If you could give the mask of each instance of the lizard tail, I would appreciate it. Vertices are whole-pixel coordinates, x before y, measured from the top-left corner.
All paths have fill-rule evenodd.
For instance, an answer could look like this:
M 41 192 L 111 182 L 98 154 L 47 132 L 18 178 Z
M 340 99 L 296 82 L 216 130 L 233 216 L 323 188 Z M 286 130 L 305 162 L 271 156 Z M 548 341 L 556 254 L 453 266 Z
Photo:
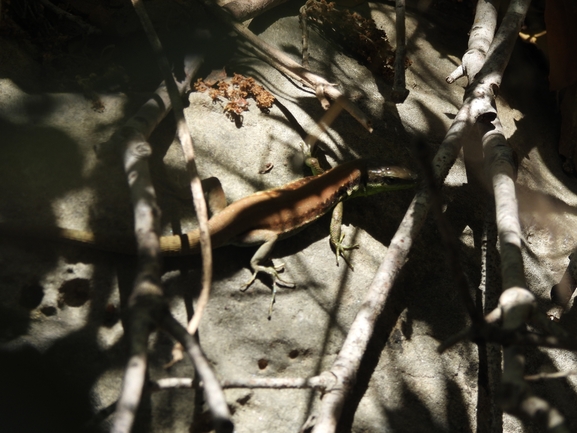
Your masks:
M 43 228 L 23 226 L 11 223 L 0 223 L 0 238 L 9 240 L 14 242 L 27 241 L 35 244 L 49 242 L 60 242 L 69 244 L 85 246 L 104 251 L 133 255 L 136 251 L 136 243 L 133 235 L 121 234 L 116 235 L 104 234 L 97 234 L 87 231 L 72 229 L 68 229 L 57 227 L 45 227 Z

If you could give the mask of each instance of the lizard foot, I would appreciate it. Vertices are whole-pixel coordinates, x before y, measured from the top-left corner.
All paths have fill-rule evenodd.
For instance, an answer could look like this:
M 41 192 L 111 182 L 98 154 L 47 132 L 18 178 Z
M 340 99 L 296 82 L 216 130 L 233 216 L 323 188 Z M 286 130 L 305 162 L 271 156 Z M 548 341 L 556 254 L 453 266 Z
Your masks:
M 338 242 L 331 242 L 335 250 L 336 262 L 337 266 L 339 266 L 339 256 L 343 258 L 346 263 L 350 268 L 350 269 L 354 271 L 354 267 L 349 261 L 344 252 L 359 248 L 358 244 L 347 246 L 342 243 L 345 237 L 345 234 L 342 234 Z
M 284 264 L 280 264 L 276 266 L 264 266 L 258 265 L 253 267 L 254 271 L 249 281 L 241 287 L 241 291 L 246 291 L 255 280 L 258 273 L 263 272 L 268 274 L 272 276 L 274 280 L 271 299 L 269 307 L 269 312 L 268 319 L 271 320 L 273 306 L 276 301 L 276 295 L 277 291 L 276 286 L 278 285 L 283 287 L 294 288 L 295 284 L 291 282 L 285 280 L 280 277 L 279 272 L 284 271 Z
M 274 283 L 280 286 L 285 287 L 291 288 L 295 287 L 295 284 L 289 281 L 283 279 L 278 273 L 284 271 L 284 264 L 280 264 L 275 266 L 260 266 L 262 265 L 253 266 L 254 271 L 249 281 L 241 286 L 241 291 L 245 291 L 253 284 L 257 277 L 258 273 L 263 272 L 273 277 Z

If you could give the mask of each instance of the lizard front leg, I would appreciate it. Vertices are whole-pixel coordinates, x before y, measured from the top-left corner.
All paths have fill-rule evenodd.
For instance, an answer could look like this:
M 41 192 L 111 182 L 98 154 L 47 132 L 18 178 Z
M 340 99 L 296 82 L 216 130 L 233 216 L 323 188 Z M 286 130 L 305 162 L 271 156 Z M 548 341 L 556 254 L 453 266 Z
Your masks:
M 339 256 L 343 257 L 347 265 L 353 270 L 355 269 L 349 261 L 344 252 L 358 248 L 359 244 L 351 245 L 343 245 L 343 241 L 345 237 L 341 232 L 343 213 L 343 202 L 339 202 L 334 208 L 332 214 L 330 226 L 330 242 L 335 251 L 337 267 L 339 264 Z
M 354 268 L 345 255 L 345 251 L 356 249 L 359 247 L 357 244 L 349 246 L 345 245 L 342 243 L 345 237 L 341 232 L 343 213 L 343 202 L 339 202 L 333 209 L 330 226 L 330 242 L 335 252 L 337 267 L 339 264 L 339 256 L 343 257 L 343 258 L 352 271 Z M 324 171 L 320 165 L 317 158 L 311 156 L 309 148 L 307 151 L 305 143 L 301 143 L 305 159 L 305 164 L 310 168 L 314 175 L 318 175 L 324 173 Z

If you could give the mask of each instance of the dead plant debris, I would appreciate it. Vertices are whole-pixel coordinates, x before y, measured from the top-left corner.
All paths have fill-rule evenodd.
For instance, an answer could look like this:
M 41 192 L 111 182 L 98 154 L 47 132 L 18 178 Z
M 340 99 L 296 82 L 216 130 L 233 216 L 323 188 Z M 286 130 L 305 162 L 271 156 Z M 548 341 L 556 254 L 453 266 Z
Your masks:
M 249 103 L 246 98 L 253 98 L 258 108 L 264 112 L 268 112 L 275 100 L 275 97 L 263 87 L 256 83 L 252 77 L 246 77 L 240 74 L 235 73 L 233 77 L 215 80 L 203 79 L 198 79 L 194 85 L 195 90 L 201 92 L 207 92 L 214 102 L 223 100 L 227 101 L 224 107 L 224 112 L 233 120 L 237 122 L 242 119 L 242 113 L 249 110 Z
M 365 18 L 359 14 L 348 9 L 339 9 L 334 2 L 328 2 L 324 0 L 308 0 L 304 7 L 306 18 L 323 36 L 337 44 L 349 52 L 359 61 L 381 77 L 387 82 L 392 83 L 394 76 L 394 67 L 395 51 L 389 41 L 385 32 L 377 27 L 374 20 Z M 405 62 L 405 68 L 409 67 L 412 62 L 406 57 Z

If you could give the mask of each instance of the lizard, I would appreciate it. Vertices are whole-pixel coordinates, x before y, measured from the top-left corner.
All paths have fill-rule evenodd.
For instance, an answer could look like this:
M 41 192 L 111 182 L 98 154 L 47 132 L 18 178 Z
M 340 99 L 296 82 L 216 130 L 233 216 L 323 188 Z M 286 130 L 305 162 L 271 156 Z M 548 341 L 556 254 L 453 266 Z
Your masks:
M 271 275 L 276 283 L 291 287 L 292 283 L 282 280 L 279 275 L 284 266 L 268 266 L 264 265 L 277 241 L 292 236 L 336 207 L 341 209 L 331 224 L 331 243 L 335 248 L 338 262 L 339 255 L 344 256 L 344 251 L 355 247 L 342 246 L 344 236 L 340 236 L 342 209 L 337 205 L 350 198 L 372 195 L 380 192 L 409 188 L 416 184 L 417 176 L 406 168 L 388 165 L 375 165 L 364 159 L 355 159 L 324 172 L 313 169 L 313 173 L 321 173 L 299 179 L 280 187 L 258 192 L 238 200 L 227 206 L 220 182 L 214 177 L 202 181 L 213 190 L 207 201 L 212 214 L 208 224 L 213 249 L 226 245 L 253 246 L 260 245 L 250 261 L 253 275 L 243 287 L 248 288 L 255 280 L 258 273 L 262 272 Z M 0 234 L 66 240 L 75 243 L 90 245 L 95 248 L 112 252 L 132 254 L 136 251 L 134 238 L 127 236 L 101 236 L 87 231 L 59 228 L 37 230 L 21 229 L 2 223 L 0 227 Z M 200 253 L 199 229 L 180 235 L 160 236 L 160 251 L 166 256 L 196 254 Z

